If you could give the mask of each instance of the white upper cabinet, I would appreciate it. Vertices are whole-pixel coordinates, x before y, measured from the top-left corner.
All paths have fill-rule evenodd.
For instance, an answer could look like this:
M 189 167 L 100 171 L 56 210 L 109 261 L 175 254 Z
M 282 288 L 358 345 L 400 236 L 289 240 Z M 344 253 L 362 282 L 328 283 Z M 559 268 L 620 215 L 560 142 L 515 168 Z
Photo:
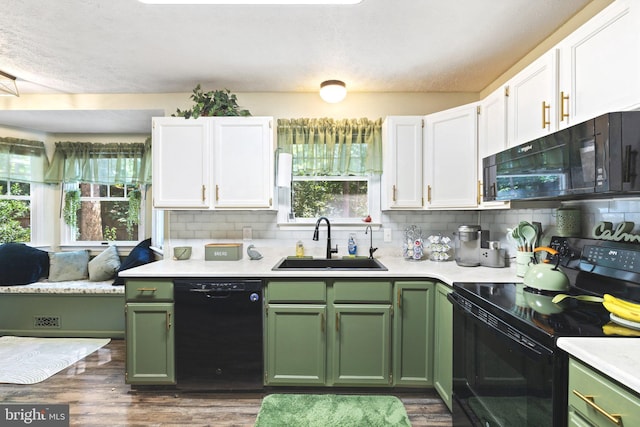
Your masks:
M 268 117 L 203 117 L 196 119 L 186 119 L 178 117 L 153 118 L 153 204 L 155 208 L 192 209 L 216 209 L 220 208 L 251 209 L 272 208 L 274 177 L 272 118 Z
M 153 206 L 157 208 L 196 208 L 205 209 L 209 207 L 211 190 L 209 183 L 210 179 L 210 153 L 211 129 L 210 122 L 202 118 L 185 120 L 184 118 L 166 117 L 153 118 L 152 129 L 153 183 L 152 187 L 153 199 Z
M 480 194 L 482 194 L 483 184 L 483 159 L 488 156 L 504 150 L 508 148 L 507 141 L 507 91 L 506 87 L 500 87 L 481 101 L 479 106 L 478 125 L 478 180 L 480 183 Z M 499 201 L 484 202 L 481 197 L 481 207 L 486 208 L 505 208 L 509 206 L 509 202 Z
M 421 209 L 423 205 L 422 184 L 422 163 L 423 159 L 422 138 L 423 116 L 388 116 L 383 123 L 383 151 L 382 200 L 382 209 Z
M 569 36 L 558 45 L 560 54 L 560 89 L 558 115 L 561 127 L 572 125 L 608 112 L 635 109 L 640 106 L 640 23 L 639 16 L 640 4 L 629 0 L 618 0 L 605 9 Z
M 473 103 L 425 116 L 424 151 L 424 177 L 427 194 L 426 208 L 475 208 L 478 204 L 479 194 L 477 161 L 478 115 L 478 103 Z
M 557 62 L 558 55 L 555 48 L 536 60 L 507 82 L 508 90 L 507 114 L 508 120 L 508 146 L 514 146 L 531 140 L 555 131 L 558 127 L 556 109 L 558 69 Z
M 272 119 L 260 117 L 219 117 L 214 122 L 214 170 L 215 192 L 214 207 L 219 208 L 271 208 L 273 201 L 274 175 L 273 171 L 274 159 L 274 151 L 271 125 Z

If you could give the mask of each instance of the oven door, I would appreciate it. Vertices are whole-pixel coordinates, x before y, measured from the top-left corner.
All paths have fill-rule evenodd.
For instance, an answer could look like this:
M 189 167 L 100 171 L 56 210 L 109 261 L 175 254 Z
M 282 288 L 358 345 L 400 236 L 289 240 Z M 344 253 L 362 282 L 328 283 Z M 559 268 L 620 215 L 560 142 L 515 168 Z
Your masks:
M 563 379 L 553 374 L 559 372 L 552 351 L 523 336 L 512 327 L 454 292 L 449 297 L 454 306 L 453 361 L 453 427 L 472 426 L 492 427 L 497 426 L 566 426 L 566 412 L 560 407 L 554 412 L 554 396 L 561 399 L 562 393 L 566 394 L 566 384 L 562 390 Z

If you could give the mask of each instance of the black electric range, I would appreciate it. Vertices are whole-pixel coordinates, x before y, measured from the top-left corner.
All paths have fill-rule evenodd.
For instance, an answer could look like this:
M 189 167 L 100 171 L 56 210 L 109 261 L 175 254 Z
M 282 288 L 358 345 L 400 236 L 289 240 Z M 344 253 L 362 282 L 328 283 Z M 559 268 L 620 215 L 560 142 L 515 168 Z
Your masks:
M 558 337 L 605 337 L 603 326 L 610 322 L 609 314 L 601 303 L 568 298 L 557 304 L 551 301 L 557 292 L 540 291 L 515 283 L 453 283 L 454 292 L 449 296 L 454 308 L 453 426 L 566 426 L 568 356 L 555 345 Z M 640 245 L 590 239 L 553 237 L 550 246 L 561 254 L 560 267 L 570 279 L 570 288 L 564 293 L 576 296 L 601 296 L 605 293 L 640 302 Z

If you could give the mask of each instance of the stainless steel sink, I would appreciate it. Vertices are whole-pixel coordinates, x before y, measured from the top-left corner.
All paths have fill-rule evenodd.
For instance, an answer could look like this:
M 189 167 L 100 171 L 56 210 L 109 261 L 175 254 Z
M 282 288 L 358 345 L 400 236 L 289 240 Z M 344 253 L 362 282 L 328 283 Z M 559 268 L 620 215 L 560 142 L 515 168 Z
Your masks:
M 338 258 L 334 259 L 316 258 L 283 258 L 271 269 L 277 271 L 286 270 L 284 271 L 332 270 L 343 270 L 347 271 L 351 270 L 364 271 L 387 271 L 386 267 L 376 259 L 362 258 Z

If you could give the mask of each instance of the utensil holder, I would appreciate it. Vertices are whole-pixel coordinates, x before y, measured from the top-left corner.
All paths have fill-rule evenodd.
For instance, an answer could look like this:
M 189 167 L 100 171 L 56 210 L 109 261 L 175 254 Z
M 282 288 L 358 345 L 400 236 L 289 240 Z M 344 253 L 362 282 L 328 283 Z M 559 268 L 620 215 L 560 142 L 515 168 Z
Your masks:
M 534 252 L 524 251 L 516 251 L 516 275 L 519 277 L 523 277 L 527 271 L 531 262 L 532 257 L 534 256 Z

